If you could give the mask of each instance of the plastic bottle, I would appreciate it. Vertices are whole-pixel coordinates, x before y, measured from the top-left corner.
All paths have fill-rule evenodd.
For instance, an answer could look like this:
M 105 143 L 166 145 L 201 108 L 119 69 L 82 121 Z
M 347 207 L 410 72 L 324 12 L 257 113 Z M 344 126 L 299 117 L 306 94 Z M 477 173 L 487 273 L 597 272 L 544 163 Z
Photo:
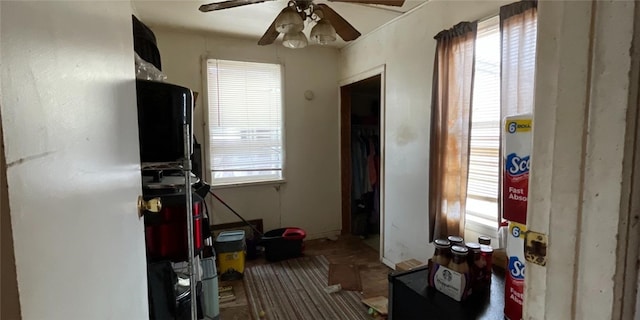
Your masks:
M 482 271 L 483 277 L 482 281 L 483 285 L 488 286 L 491 282 L 492 264 L 493 266 L 492 257 L 494 251 L 492 247 L 488 245 L 481 245 L 481 264 L 484 266 Z
M 505 220 L 500 223 L 498 231 L 498 248 L 502 249 L 506 248 L 506 243 L 508 232 L 508 221 Z
M 324 288 L 324 291 L 329 294 L 334 293 L 341 291 L 341 284 L 336 284 Z
M 451 256 L 450 245 L 450 241 L 443 239 L 436 239 L 434 242 L 435 250 L 434 254 L 432 258 L 432 262 L 447 267 L 450 261 Z
M 491 245 L 491 237 L 484 235 L 480 235 L 478 238 L 478 243 L 482 245 Z

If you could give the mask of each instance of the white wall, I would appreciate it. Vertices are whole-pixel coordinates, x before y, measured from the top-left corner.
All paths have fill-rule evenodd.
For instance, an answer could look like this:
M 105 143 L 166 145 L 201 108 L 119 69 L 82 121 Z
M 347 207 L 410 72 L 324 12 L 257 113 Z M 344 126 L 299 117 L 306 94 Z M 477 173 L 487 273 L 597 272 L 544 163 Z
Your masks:
M 386 63 L 386 129 L 385 188 L 386 192 L 385 213 L 384 257 L 395 263 L 412 257 L 424 261 L 432 254 L 432 248 L 428 241 L 428 186 L 430 111 L 433 64 L 436 43 L 433 38 L 438 32 L 464 20 L 468 21 L 487 17 L 498 12 L 500 6 L 511 1 L 438 1 L 434 0 L 372 33 L 365 36 L 340 51 L 340 78 L 345 79 Z
M 23 319 L 148 319 L 143 222 L 137 217 L 136 200 L 141 191 L 137 127 L 131 11 L 130 2 L 64 2 L 2 1 L 1 6 L 1 111 L 7 169 L 8 193 L 14 244 L 20 304 Z
M 258 46 L 255 41 L 165 29 L 151 26 L 157 38 L 164 71 L 168 77 L 167 81 L 204 93 L 202 75 L 203 57 L 260 62 L 281 63 L 284 67 L 284 106 L 286 167 L 285 175 L 286 183 L 279 187 L 268 185 L 217 189 L 216 193 L 247 219 L 263 218 L 266 230 L 284 226 L 295 226 L 304 228 L 311 238 L 334 234 L 341 229 L 340 194 L 338 100 L 338 50 L 313 46 L 300 50 L 289 50 L 276 43 L 269 46 Z M 204 144 L 203 95 L 198 100 L 194 117 L 194 127 L 197 139 Z M 239 221 L 235 216 L 215 201 L 212 218 L 214 224 Z M 315 100 L 307 101 L 302 94 L 307 90 L 315 92 Z

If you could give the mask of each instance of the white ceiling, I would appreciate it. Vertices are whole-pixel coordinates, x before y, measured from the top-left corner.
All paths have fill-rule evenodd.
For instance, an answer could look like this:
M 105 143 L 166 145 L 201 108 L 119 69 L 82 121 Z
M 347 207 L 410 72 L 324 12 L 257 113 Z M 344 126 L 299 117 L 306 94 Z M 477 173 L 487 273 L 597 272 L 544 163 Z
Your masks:
M 133 4 L 138 18 L 146 24 L 152 27 L 165 27 L 209 32 L 239 37 L 246 37 L 258 40 L 264 33 L 279 13 L 287 5 L 287 0 L 279 0 L 271 1 L 205 13 L 198 11 L 199 5 L 214 2 L 219 2 L 223 0 L 181 1 L 164 1 L 134 0 Z M 406 0 L 402 7 L 393 7 L 334 2 L 328 2 L 324 0 L 316 0 L 315 3 L 326 3 L 349 22 L 364 35 L 426 1 L 427 0 Z M 338 47 L 342 47 L 347 44 L 340 39 L 332 45 Z M 305 33 L 309 33 L 311 26 L 305 27 Z

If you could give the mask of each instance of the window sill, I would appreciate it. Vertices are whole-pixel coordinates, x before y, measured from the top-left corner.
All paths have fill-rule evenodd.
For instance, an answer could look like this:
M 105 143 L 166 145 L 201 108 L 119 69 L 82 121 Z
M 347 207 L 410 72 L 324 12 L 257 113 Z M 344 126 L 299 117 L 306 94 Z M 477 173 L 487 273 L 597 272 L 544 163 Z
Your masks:
M 241 182 L 224 184 L 212 185 L 211 188 L 215 190 L 229 189 L 234 188 L 250 187 L 261 186 L 276 186 L 278 187 L 286 183 L 286 180 L 282 179 L 282 180 L 259 181 L 253 182 Z
M 488 236 L 492 238 L 492 243 L 497 248 L 498 240 L 498 232 L 497 228 L 493 228 L 483 224 L 472 221 L 466 221 L 465 226 L 465 238 L 476 239 L 480 235 L 484 235 Z

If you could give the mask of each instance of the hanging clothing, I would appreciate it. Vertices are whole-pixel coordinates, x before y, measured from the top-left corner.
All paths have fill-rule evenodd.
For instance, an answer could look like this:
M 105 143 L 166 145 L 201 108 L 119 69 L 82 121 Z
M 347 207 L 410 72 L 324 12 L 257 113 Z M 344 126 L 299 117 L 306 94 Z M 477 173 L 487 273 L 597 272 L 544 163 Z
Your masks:
M 379 128 L 372 126 L 365 126 L 361 127 L 355 126 L 352 129 L 351 143 L 352 185 L 352 196 L 353 220 L 354 234 L 367 236 L 367 234 L 378 233 L 380 222 L 380 182 L 380 144 L 378 132 Z
M 376 151 L 373 139 L 369 137 L 369 150 L 367 158 L 367 165 L 369 180 L 371 186 L 375 185 L 377 182 L 377 168 L 375 162 Z
M 361 199 L 365 193 L 370 193 L 375 191 L 375 187 L 379 181 L 379 170 L 380 166 L 379 161 L 379 136 L 374 133 L 375 129 L 369 128 L 362 129 L 354 127 L 352 131 L 351 144 L 352 183 L 352 199 L 357 200 Z
M 369 192 L 373 191 L 370 178 L 368 166 L 368 158 L 370 147 L 369 149 L 368 137 L 364 136 L 361 136 L 362 141 L 362 145 L 364 153 L 362 159 L 361 157 L 363 167 L 364 169 L 364 174 L 363 187 L 365 191 L 365 192 Z
M 360 143 L 360 137 L 356 134 L 352 134 L 351 137 L 351 198 L 355 200 L 360 199 L 365 190 L 364 187 L 364 183 L 361 179 L 364 175 L 364 169 L 362 165 L 362 160 L 361 160 L 363 152 Z
M 370 223 L 372 224 L 379 225 L 380 219 L 380 185 L 376 184 L 374 188 L 374 190 L 373 195 L 374 193 L 373 202 L 373 208 L 372 213 L 370 219 Z

